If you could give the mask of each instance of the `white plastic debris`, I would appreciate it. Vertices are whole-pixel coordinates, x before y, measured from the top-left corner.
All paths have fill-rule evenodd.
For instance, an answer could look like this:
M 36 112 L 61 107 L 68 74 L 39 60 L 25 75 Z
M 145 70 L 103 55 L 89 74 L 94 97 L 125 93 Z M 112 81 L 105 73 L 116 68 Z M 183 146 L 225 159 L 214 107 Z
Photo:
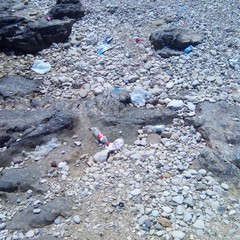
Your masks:
M 23 156 L 30 158 L 36 161 L 37 161 L 44 157 L 48 155 L 52 150 L 61 145 L 57 138 L 52 138 L 47 144 L 39 146 L 36 146 L 35 151 L 29 152 L 22 152 Z
M 45 62 L 42 60 L 35 60 L 31 69 L 35 72 L 40 74 L 44 74 L 50 71 L 51 69 L 51 64 L 49 62 Z
M 111 142 L 107 148 L 109 151 L 115 151 L 119 150 L 123 147 L 124 143 L 124 140 L 121 138 L 116 139 L 112 144 Z

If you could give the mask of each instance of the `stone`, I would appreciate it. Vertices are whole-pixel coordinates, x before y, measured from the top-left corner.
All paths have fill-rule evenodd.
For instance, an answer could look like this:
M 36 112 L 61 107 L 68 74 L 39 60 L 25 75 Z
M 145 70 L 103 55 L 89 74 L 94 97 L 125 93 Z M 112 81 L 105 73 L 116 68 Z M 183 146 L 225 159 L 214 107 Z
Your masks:
M 172 82 L 168 82 L 166 85 L 167 90 L 168 89 L 172 89 L 174 87 L 174 83 Z
M 230 104 L 225 101 L 221 101 L 214 103 L 204 102 L 200 104 L 192 123 L 194 126 L 198 126 L 198 128 L 203 137 L 211 148 L 207 148 L 202 149 L 201 153 L 198 158 L 194 162 L 198 168 L 203 168 L 207 170 L 212 172 L 214 176 L 221 179 L 221 181 L 229 180 L 233 182 L 238 184 L 240 180 L 238 176 L 239 176 L 240 172 L 239 168 L 240 166 L 240 158 L 238 153 L 240 152 L 240 143 L 239 136 L 237 133 L 240 126 L 240 121 L 234 121 L 233 118 L 238 118 L 240 111 L 240 107 L 236 105 Z M 224 118 L 218 118 L 223 112 L 224 114 Z M 215 150 L 220 148 L 220 151 Z M 228 161 L 223 160 L 228 158 Z
M 173 50 L 182 51 L 190 45 L 195 46 L 202 42 L 203 38 L 201 34 L 192 32 L 193 31 L 188 30 L 173 28 L 168 28 L 170 29 L 157 30 L 150 35 L 150 41 L 153 46 L 154 46 L 155 50 L 160 50 L 166 47 L 169 48 Z
M 73 23 L 69 20 L 54 20 L 48 21 L 43 19 L 33 22 L 29 22 L 25 19 L 16 17 L 16 19 L 12 19 L 7 16 L 0 16 L 0 25 L 3 25 L 0 32 L 0 47 L 15 49 L 23 52 L 30 53 L 35 53 L 41 50 L 49 47 L 53 42 L 57 43 L 66 41 L 71 33 L 72 25 Z M 18 22 L 18 29 L 17 32 L 14 28 L 14 22 Z
M 182 204 L 184 199 L 183 196 L 174 196 L 173 198 L 172 196 L 172 201 L 178 204 L 179 205 L 181 205 Z
M 206 185 L 201 183 L 197 183 L 196 187 L 196 191 L 203 191 L 207 190 L 207 186 Z
M 31 207 L 29 207 L 20 212 L 17 212 L 11 220 L 8 225 L 8 229 L 18 230 L 19 229 L 23 230 L 28 230 L 32 228 L 39 228 L 52 224 L 56 218 L 60 216 L 65 217 L 69 216 L 71 213 L 72 203 L 70 199 L 64 197 L 60 197 L 48 202 L 40 208 L 42 210 L 40 214 L 33 214 L 32 211 Z
M 182 100 L 172 100 L 168 103 L 167 107 L 175 110 L 179 110 L 183 108 L 185 104 L 184 103 Z
M 6 225 L 6 223 L 0 223 L 0 231 L 5 229 Z
M 185 205 L 186 203 L 188 207 L 193 207 L 193 198 L 194 197 L 190 196 L 186 198 L 185 198 L 183 202 Z
M 173 210 L 169 207 L 167 206 L 163 206 L 165 207 L 162 207 L 163 211 L 167 213 L 171 213 L 172 211 Z
M 7 76 L 0 79 L 0 95 L 5 99 L 9 97 L 19 96 L 21 97 L 25 97 L 28 95 L 39 92 L 39 89 L 37 84 L 36 81 L 31 80 L 21 76 L 15 75 L 11 76 Z
M 184 212 L 183 221 L 187 223 L 191 221 L 192 219 L 192 214 L 190 212 L 186 211 Z
M 162 230 L 163 230 L 163 227 L 158 223 L 157 222 L 154 226 L 154 227 L 157 231 Z
M 33 235 L 35 235 L 33 230 L 29 230 L 26 234 L 27 239 L 28 238 L 31 238 L 35 236 Z
M 39 214 L 41 211 L 41 209 L 37 208 L 38 209 L 34 209 L 33 212 L 35 214 Z
M 179 240 L 180 239 L 184 239 L 185 233 L 181 231 L 173 231 L 172 234 L 173 238 Z
M 159 211 L 155 210 L 154 209 L 151 213 L 152 216 L 155 217 L 159 217 L 160 214 Z
M 222 183 L 221 186 L 223 189 L 227 191 L 228 189 L 229 191 L 229 185 L 225 183 Z
M 80 217 L 78 216 L 80 215 L 76 215 L 73 217 L 73 221 L 77 224 L 79 224 L 81 221 Z
M 139 225 L 143 225 L 143 224 L 147 219 L 148 221 L 148 216 L 146 215 L 142 215 L 144 216 L 141 216 L 138 220 Z
M 176 208 L 176 214 L 179 215 L 183 215 L 185 210 L 184 206 L 182 205 L 178 205 Z
M 204 221 L 202 220 L 198 220 L 200 219 L 196 220 L 197 221 L 193 224 L 193 228 L 194 227 L 198 229 L 204 229 L 205 228 Z
M 131 191 L 130 194 L 134 196 L 140 195 L 141 193 L 141 189 L 135 189 Z
M 51 18 L 56 19 L 62 19 L 66 17 L 74 19 L 78 19 L 82 18 L 85 14 L 85 9 L 82 4 L 78 1 L 78 2 L 73 1 L 71 2 L 63 2 L 55 4 L 49 12 L 48 14 Z
M 158 223 L 162 225 L 164 227 L 171 227 L 172 225 L 171 221 L 169 219 L 162 217 L 161 217 L 157 219 Z
M 38 181 L 41 177 L 41 175 L 45 174 L 46 170 L 46 166 L 33 163 L 26 167 L 19 169 L 14 169 L 14 168 L 6 170 L 0 177 L 0 190 L 2 191 L 9 192 L 13 192 L 19 190 L 25 191 L 34 187 L 36 189 L 44 189 L 44 187 L 38 183 Z M 29 197 L 31 197 L 33 193 L 31 193 Z

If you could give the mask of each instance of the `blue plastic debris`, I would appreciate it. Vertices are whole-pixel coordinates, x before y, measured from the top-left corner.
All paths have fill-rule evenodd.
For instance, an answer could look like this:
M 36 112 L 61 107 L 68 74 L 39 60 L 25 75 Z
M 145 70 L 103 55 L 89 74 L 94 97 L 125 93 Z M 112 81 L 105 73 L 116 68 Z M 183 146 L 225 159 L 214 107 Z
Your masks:
M 184 53 L 186 53 L 186 54 L 192 51 L 193 50 L 193 46 L 191 45 L 189 46 L 188 47 L 184 49 Z

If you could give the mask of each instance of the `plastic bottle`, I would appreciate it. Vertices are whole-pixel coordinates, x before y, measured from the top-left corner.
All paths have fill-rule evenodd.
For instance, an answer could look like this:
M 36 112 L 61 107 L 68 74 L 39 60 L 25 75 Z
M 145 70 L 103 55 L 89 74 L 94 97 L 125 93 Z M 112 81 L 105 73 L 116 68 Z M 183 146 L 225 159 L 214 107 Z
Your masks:
M 186 53 L 186 54 L 192 51 L 193 50 L 193 46 L 191 45 L 189 46 L 188 47 L 184 49 L 184 53 Z
M 105 135 L 101 132 L 99 128 L 95 127 L 94 127 L 92 128 L 91 129 L 91 130 L 95 138 L 100 142 L 106 145 L 107 147 L 110 143 Z
M 151 125 L 147 125 L 143 127 L 143 131 L 147 133 L 160 133 L 165 130 L 165 125 L 153 125 L 155 126 Z

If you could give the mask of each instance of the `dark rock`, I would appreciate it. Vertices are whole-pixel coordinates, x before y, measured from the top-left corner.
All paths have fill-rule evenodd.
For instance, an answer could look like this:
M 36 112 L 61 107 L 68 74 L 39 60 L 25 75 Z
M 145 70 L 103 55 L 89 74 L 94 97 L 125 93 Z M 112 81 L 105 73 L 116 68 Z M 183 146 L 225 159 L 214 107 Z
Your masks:
M 53 6 L 54 7 L 50 10 L 49 15 L 54 19 L 62 19 L 66 17 L 74 19 L 78 19 L 82 18 L 85 14 L 85 9 L 82 4 L 78 1 L 75 0 L 71 1 L 67 1 L 61 0 L 63 1 L 57 1 L 57 4 Z
M 47 167 L 42 164 L 33 163 L 27 167 L 17 169 L 13 168 L 5 170 L 1 176 L 0 177 L 0 191 L 9 192 L 13 192 L 19 190 L 23 191 L 27 191 L 29 189 L 36 190 L 34 191 L 41 192 L 46 190 L 46 186 L 40 185 L 38 182 L 41 177 L 46 174 L 47 168 Z
M 9 48 L 29 53 L 34 53 L 46 48 L 50 47 L 53 42 L 57 43 L 66 41 L 68 38 L 71 32 L 73 22 L 70 20 L 66 20 L 62 21 L 58 20 L 47 21 L 45 20 L 41 20 L 33 22 L 29 22 L 25 19 L 17 17 L 0 16 L 0 26 L 3 26 L 0 29 L 0 44 L 1 48 Z
M 204 149 L 201 154 L 199 158 L 197 159 L 196 164 L 213 172 L 213 174 L 220 177 L 224 179 L 232 180 L 236 179 L 240 172 L 239 168 L 240 166 L 239 162 L 240 144 L 240 121 L 239 117 L 240 113 L 240 107 L 236 105 L 232 105 L 226 102 L 222 101 L 222 102 L 213 103 L 205 102 L 199 104 L 196 110 L 196 116 L 189 123 L 194 125 L 201 134 L 208 144 L 208 148 Z M 225 117 L 218 117 L 223 116 Z
M 24 97 L 27 95 L 37 92 L 39 92 L 39 90 L 36 82 L 32 80 L 24 78 L 24 77 L 16 75 L 17 76 L 7 76 L 0 79 L 0 95 L 3 96 L 4 99 L 8 97 L 19 96 Z M 0 146 L 1 144 L 1 136 L 0 138 Z
M 207 170 L 212 172 L 213 173 L 215 177 L 219 178 L 221 180 L 234 182 L 236 187 L 240 188 L 240 180 L 239 178 L 240 174 L 240 170 L 233 164 L 228 161 L 228 160 L 224 155 L 223 157 L 221 152 L 207 148 L 203 148 L 200 155 L 195 162 L 195 167 L 207 169 Z
M 68 110 L 56 111 L 58 110 L 41 108 L 34 111 L 22 110 L 17 110 L 5 109 L 0 111 L 0 131 L 1 147 L 5 146 L 8 148 L 7 151 L 0 153 L 1 159 L 0 166 L 4 166 L 9 165 L 12 159 L 8 157 L 14 154 L 14 153 L 21 152 L 23 147 L 26 148 L 32 148 L 45 142 L 50 135 L 58 132 L 65 129 L 72 129 L 74 121 L 74 116 L 72 112 Z M 17 139 L 22 139 L 18 142 Z
M 195 46 L 200 43 L 201 43 L 203 39 L 201 35 L 197 33 L 195 33 L 189 30 L 171 28 L 169 29 L 163 29 L 157 30 L 150 35 L 150 41 L 153 46 L 154 46 L 155 50 L 160 50 L 159 52 L 163 57 L 167 57 L 173 55 L 178 55 L 182 54 L 182 51 L 190 45 Z
M 71 199 L 63 197 L 61 197 L 53 200 L 42 206 L 41 207 L 41 212 L 38 214 L 33 214 L 33 207 L 29 207 L 21 212 L 17 212 L 12 219 L 7 225 L 8 229 L 14 229 L 28 230 L 33 228 L 37 228 L 44 227 L 44 226 L 52 224 L 56 218 L 60 216 L 65 217 L 69 216 L 70 213 L 71 215 Z

